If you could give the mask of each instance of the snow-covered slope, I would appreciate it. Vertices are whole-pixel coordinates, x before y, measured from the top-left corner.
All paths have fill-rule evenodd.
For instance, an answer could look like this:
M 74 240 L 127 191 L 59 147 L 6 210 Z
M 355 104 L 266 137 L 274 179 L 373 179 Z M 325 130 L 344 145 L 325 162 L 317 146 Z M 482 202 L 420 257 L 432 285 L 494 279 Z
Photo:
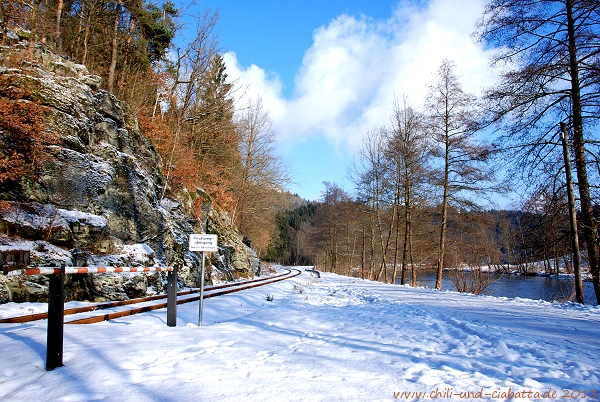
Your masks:
M 204 327 L 198 327 L 198 304 L 194 303 L 178 306 L 178 327 L 166 327 L 166 311 L 158 311 L 99 324 L 65 327 L 64 367 L 48 372 L 44 371 L 46 334 L 46 323 L 0 324 L 0 400 L 13 401 L 58 400 L 63 401 L 375 401 L 406 400 L 528 400 L 592 400 L 600 398 L 600 308 L 520 299 L 513 300 L 388 285 L 327 274 L 318 280 L 306 273 L 292 280 L 208 300 L 204 303 Z M 0 306 L 0 316 L 15 315 L 20 305 L 10 304 Z

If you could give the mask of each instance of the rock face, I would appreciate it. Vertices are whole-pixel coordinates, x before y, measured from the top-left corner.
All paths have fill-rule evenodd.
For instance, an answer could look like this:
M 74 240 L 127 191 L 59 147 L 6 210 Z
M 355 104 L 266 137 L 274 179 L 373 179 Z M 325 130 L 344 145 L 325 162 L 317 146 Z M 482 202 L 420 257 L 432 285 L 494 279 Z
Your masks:
M 199 255 L 187 251 L 189 234 L 209 231 L 218 235 L 221 249 L 210 258 L 214 265 L 207 280 L 220 280 L 253 276 L 259 267 L 255 253 L 243 244 L 237 231 L 225 214 L 212 208 L 209 201 L 205 206 L 206 215 L 199 222 L 187 216 L 180 202 L 162 197 L 165 181 L 161 171 L 161 160 L 148 139 L 141 134 L 136 120 L 125 105 L 109 93 L 100 89 L 100 78 L 89 74 L 85 67 L 64 60 L 38 47 L 34 61 L 28 67 L 20 69 L 1 67 L 8 53 L 19 51 L 13 47 L 0 49 L 0 74 L 15 86 L 26 88 L 32 99 L 44 108 L 44 127 L 56 135 L 57 141 L 45 149 L 49 157 L 40 178 L 34 182 L 20 183 L 18 189 L 0 195 L 0 247 L 28 247 L 32 250 L 30 265 L 55 265 L 61 263 L 78 266 L 130 265 L 184 265 L 180 270 L 180 285 L 196 286 L 198 282 Z M 162 281 L 155 275 L 134 279 L 121 276 L 94 275 L 74 280 L 70 297 L 90 300 L 121 299 L 142 294 L 150 287 L 162 292 Z M 0 275 L 0 302 L 44 299 L 45 278 L 32 280 L 31 291 L 23 291 L 23 277 L 17 287 L 9 284 L 13 279 Z

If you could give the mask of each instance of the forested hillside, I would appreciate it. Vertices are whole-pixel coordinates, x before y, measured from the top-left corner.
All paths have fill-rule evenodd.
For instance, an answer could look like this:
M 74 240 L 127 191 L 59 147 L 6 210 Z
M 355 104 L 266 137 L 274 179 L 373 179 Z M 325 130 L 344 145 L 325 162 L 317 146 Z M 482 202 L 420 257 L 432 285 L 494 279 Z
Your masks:
M 138 120 L 142 134 L 149 138 L 162 159 L 162 169 L 167 181 L 163 195 L 180 200 L 188 213 L 199 219 L 202 215 L 202 205 L 208 200 L 229 214 L 235 224 L 258 252 L 265 249 L 275 225 L 274 216 L 279 206 L 288 204 L 293 197 L 282 190 L 289 179 L 285 164 L 274 152 L 272 141 L 274 133 L 271 128 L 268 112 L 262 108 L 261 99 L 251 99 L 244 105 L 234 105 L 233 94 L 238 89 L 228 78 L 215 28 L 219 13 L 208 10 L 193 17 L 195 27 L 186 27 L 189 36 L 190 28 L 196 33 L 188 40 L 178 36 L 183 25 L 180 12 L 172 2 L 156 3 L 139 0 L 129 1 L 43 1 L 35 2 L 3 2 L 1 6 L 1 45 L 11 46 L 24 41 L 28 44 L 20 59 L 10 61 L 12 67 L 17 67 L 31 57 L 36 46 L 45 45 L 50 51 L 86 66 L 91 73 L 101 77 L 101 86 L 126 103 Z M 2 180 L 10 179 L 18 162 L 8 157 L 0 172 Z M 179 37 L 183 45 L 175 49 L 174 40 Z
M 219 251 L 211 254 L 205 280 L 228 280 L 260 273 L 259 261 L 250 244 L 259 252 L 264 251 L 275 226 L 275 211 L 296 199 L 282 188 L 289 179 L 283 161 L 274 153 L 269 117 L 258 98 L 249 101 L 241 110 L 236 109 L 232 95 L 235 85 L 229 82 L 214 30 L 218 15 L 209 11 L 198 17 L 198 35 L 173 55 L 179 13 L 170 2 L 159 6 L 149 2 L 1 2 L 0 6 L 0 246 L 4 271 L 26 264 L 38 266 L 104 266 L 177 265 L 180 282 L 187 287 L 199 285 L 199 257 L 187 249 L 189 233 L 213 233 L 219 236 Z M 116 275 L 85 275 L 67 283 L 67 298 L 85 300 L 121 300 L 163 290 L 161 279 L 142 275 L 134 278 Z M 45 300 L 47 278 L 34 276 L 26 280 L 2 275 L 0 279 L 0 302 Z
M 316 265 L 321 270 L 392 283 L 395 277 L 399 282 L 411 284 L 413 269 L 435 269 L 438 257 L 434 252 L 439 231 L 440 215 L 436 207 L 420 208 L 414 211 L 412 224 L 417 228 L 412 235 L 412 249 L 404 249 L 404 231 L 389 226 L 396 225 L 389 210 L 382 214 L 383 231 L 371 230 L 368 212 L 358 203 L 347 198 L 334 204 L 319 202 L 307 203 L 295 209 L 278 213 L 277 218 L 279 233 L 269 250 L 268 258 L 290 265 Z M 483 268 L 507 272 L 535 273 L 541 268 L 548 273 L 573 272 L 570 250 L 568 218 L 564 213 L 553 215 L 540 212 L 492 210 L 486 211 L 471 211 L 450 209 L 448 221 L 448 243 L 447 266 L 468 268 L 474 270 Z M 400 228 L 406 223 L 401 220 Z

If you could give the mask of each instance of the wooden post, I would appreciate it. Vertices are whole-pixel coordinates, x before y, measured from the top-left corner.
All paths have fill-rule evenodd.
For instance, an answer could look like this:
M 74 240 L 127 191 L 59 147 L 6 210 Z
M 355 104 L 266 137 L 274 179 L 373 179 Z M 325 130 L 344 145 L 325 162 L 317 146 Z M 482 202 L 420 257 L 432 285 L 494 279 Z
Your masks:
M 58 367 L 63 367 L 63 346 L 64 324 L 64 292 L 65 270 L 65 265 L 61 263 L 60 273 L 50 275 L 48 304 L 47 339 L 46 370 L 50 371 Z
M 167 326 L 172 327 L 176 327 L 177 317 L 177 274 L 178 266 L 174 264 L 173 270 L 168 272 L 167 277 L 168 277 L 167 300 Z
M 584 297 L 582 280 L 581 275 L 579 249 L 577 223 L 572 177 L 570 160 L 570 156 L 567 138 L 567 129 L 565 123 L 561 122 L 560 124 L 561 130 L 561 135 L 563 146 L 563 153 L 565 165 L 568 199 L 571 235 L 572 249 L 574 266 L 575 282 L 575 294 L 577 303 L 584 304 Z

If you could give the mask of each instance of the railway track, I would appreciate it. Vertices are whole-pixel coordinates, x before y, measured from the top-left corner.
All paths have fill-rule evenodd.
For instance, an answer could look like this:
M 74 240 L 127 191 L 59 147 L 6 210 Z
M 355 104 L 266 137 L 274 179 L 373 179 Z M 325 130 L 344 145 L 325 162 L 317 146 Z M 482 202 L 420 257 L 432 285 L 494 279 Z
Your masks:
M 64 324 L 87 324 L 100 322 L 159 309 L 167 307 L 167 294 L 151 296 L 122 301 L 106 302 L 80 307 L 64 309 Z M 249 289 L 292 278 L 301 274 L 300 270 L 287 270 L 287 272 L 269 277 L 240 282 L 205 286 L 204 291 L 204 299 Z M 4 318 L 0 319 L 0 323 L 22 323 L 46 319 L 48 318 L 47 312 L 29 315 Z M 177 292 L 177 305 L 200 300 L 200 288 Z M 118 309 L 120 310 L 105 313 L 100 311 L 108 309 Z

